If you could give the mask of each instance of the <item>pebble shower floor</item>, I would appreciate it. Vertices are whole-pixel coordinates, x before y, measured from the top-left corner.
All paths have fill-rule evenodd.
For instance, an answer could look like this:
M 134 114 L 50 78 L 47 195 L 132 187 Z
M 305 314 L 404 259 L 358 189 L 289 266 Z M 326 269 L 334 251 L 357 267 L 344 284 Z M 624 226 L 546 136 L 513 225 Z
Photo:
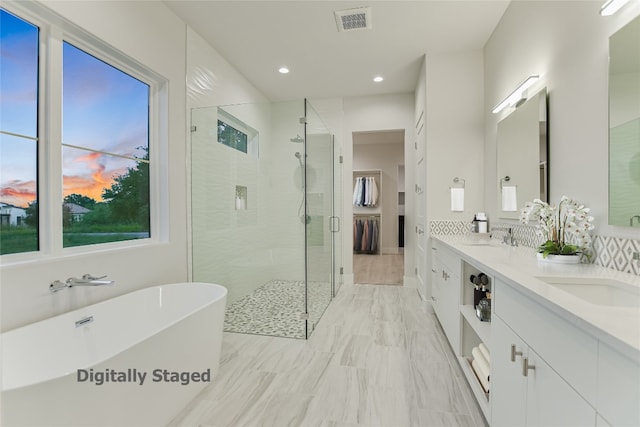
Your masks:
M 271 280 L 244 297 L 227 307 L 225 315 L 224 330 L 228 332 L 232 332 L 274 336 L 292 338 L 305 339 L 305 322 L 300 318 L 304 312 L 304 293 L 305 287 L 303 281 L 280 280 Z M 331 298 L 330 284 L 325 282 L 310 282 L 308 298 L 309 316 L 309 324 L 317 323 Z

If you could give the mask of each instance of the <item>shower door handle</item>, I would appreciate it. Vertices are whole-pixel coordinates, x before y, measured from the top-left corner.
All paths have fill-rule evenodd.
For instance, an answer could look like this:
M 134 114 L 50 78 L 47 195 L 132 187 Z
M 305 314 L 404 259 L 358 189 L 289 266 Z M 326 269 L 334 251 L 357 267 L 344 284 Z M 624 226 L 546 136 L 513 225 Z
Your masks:
M 329 217 L 330 223 L 330 232 L 334 232 L 335 233 L 340 232 L 340 217 L 336 216 L 331 216 Z

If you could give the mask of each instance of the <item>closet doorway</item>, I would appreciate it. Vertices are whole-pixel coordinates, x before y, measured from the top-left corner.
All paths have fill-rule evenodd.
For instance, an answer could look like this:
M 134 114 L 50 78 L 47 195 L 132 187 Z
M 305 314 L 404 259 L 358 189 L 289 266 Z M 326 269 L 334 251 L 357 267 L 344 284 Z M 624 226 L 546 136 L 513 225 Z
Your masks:
M 404 274 L 404 209 L 405 191 L 404 168 L 404 147 L 405 131 L 403 129 L 353 132 L 353 262 L 354 284 L 373 284 L 402 285 Z

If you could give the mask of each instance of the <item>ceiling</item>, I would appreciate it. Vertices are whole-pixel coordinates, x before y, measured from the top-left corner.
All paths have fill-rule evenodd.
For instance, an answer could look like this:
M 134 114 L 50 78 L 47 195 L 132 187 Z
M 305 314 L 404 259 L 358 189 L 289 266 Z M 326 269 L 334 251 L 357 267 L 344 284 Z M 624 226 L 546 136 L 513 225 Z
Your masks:
M 308 0 L 268 1 L 166 0 L 167 5 L 254 85 L 272 101 L 306 98 L 344 97 L 413 92 L 417 81 L 423 55 L 480 49 L 484 46 L 508 5 L 509 0 L 482 0 L 344 1 Z M 333 11 L 356 8 L 370 6 L 372 28 L 338 32 Z M 284 64 L 291 70 L 286 76 L 277 72 Z M 376 74 L 385 77 L 382 83 L 374 83 L 372 79 Z

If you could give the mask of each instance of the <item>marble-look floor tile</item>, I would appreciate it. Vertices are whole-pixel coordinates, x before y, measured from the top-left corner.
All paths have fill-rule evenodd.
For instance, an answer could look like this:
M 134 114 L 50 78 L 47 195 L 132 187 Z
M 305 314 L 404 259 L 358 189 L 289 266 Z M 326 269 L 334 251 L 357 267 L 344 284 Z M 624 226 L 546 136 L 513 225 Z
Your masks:
M 478 424 L 473 420 L 471 416 L 464 414 L 419 410 L 420 426 L 456 427 L 484 427 L 484 423 Z
M 369 385 L 369 380 L 366 369 L 346 366 L 329 366 L 318 392 L 311 402 L 307 416 L 310 419 L 326 419 L 334 421 L 358 424 L 364 418 L 367 408 L 367 392 Z
M 208 387 L 203 390 L 172 423 L 169 427 L 228 427 L 251 426 L 277 427 L 290 425 L 303 427 L 424 426 L 483 426 L 485 422 L 430 305 L 420 300 L 415 288 L 374 285 L 343 285 L 338 295 L 326 311 L 309 341 L 232 333 L 224 333 L 219 372 Z
M 415 361 L 411 360 L 411 366 L 416 389 L 417 404 L 421 408 L 436 411 L 459 413 L 467 413 L 468 409 L 466 402 L 453 375 L 451 368 L 448 363 L 425 363 L 419 360 Z
M 364 335 L 352 335 L 350 339 L 346 343 L 342 351 L 338 353 L 339 361 L 340 365 L 354 367 L 364 367 L 365 365 L 368 353 L 372 347 L 373 343 L 372 337 Z
M 270 400 L 268 406 L 266 407 L 258 420 L 250 420 L 244 425 L 249 426 L 261 425 L 268 426 L 297 427 L 302 426 L 307 414 L 309 405 L 314 395 L 306 394 L 275 394 Z M 321 425 L 322 421 L 320 418 L 315 425 Z M 309 421 L 306 425 L 315 424 Z

